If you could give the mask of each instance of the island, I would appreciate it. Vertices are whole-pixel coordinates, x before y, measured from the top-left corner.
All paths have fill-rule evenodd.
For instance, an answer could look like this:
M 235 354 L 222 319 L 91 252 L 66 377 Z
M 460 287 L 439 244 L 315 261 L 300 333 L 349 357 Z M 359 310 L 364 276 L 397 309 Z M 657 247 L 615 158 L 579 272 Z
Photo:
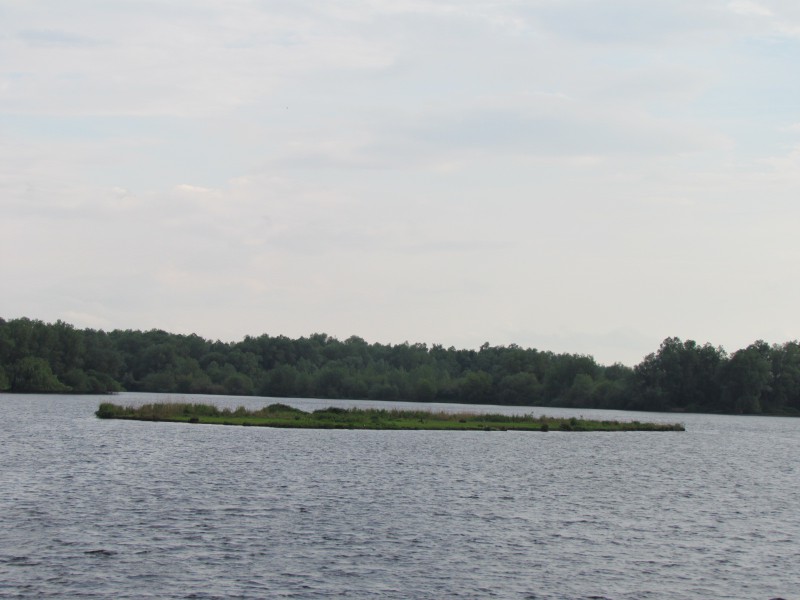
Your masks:
M 330 407 L 309 412 L 280 403 L 273 404 L 257 410 L 219 408 L 213 405 L 186 403 L 155 403 L 134 407 L 102 402 L 95 414 L 100 419 L 118 419 L 268 427 L 281 428 L 334 429 L 405 430 L 467 430 L 490 431 L 563 431 L 574 432 L 611 431 L 685 431 L 684 425 L 676 423 L 659 423 L 631 421 L 593 420 L 580 417 L 560 418 L 547 416 L 490 414 L 467 412 L 437 412 L 422 410 L 413 410 L 345 408 Z

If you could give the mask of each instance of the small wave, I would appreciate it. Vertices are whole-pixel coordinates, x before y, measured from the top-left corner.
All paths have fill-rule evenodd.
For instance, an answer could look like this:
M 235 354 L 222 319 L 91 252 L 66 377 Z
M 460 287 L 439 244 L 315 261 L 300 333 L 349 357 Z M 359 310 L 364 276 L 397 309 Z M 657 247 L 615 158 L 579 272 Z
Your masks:
M 10 556 L 12 557 L 4 558 L 0 559 L 0 563 L 7 564 L 11 566 L 36 566 L 40 564 L 39 562 L 34 560 L 27 556 Z
M 117 552 L 111 550 L 103 549 L 96 549 L 94 550 L 89 550 L 84 552 L 85 555 L 101 557 L 109 557 L 113 556 L 117 554 Z

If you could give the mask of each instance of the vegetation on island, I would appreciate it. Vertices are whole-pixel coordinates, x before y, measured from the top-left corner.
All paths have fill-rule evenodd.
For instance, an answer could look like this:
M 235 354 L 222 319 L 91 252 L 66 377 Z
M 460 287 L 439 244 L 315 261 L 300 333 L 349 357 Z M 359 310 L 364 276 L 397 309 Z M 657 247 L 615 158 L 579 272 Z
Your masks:
M 109 393 L 122 390 L 152 392 L 391 400 L 664 411 L 721 412 L 739 414 L 800 414 L 800 343 L 794 341 L 772 346 L 760 340 L 729 355 L 723 348 L 670 337 L 634 368 L 619 364 L 601 366 L 591 356 L 485 344 L 476 350 L 421 344 L 378 344 L 353 336 L 342 341 L 322 333 L 296 339 L 266 334 L 231 343 L 159 331 L 77 329 L 61 320 L 51 324 L 22 318 L 0 321 L 0 391 L 31 392 Z
M 547 416 L 484 414 L 467 412 L 451 413 L 420 410 L 348 409 L 331 407 L 308 412 L 280 403 L 251 411 L 241 407 L 234 410 L 218 408 L 208 404 L 166 403 L 147 404 L 139 407 L 122 406 L 111 403 L 102 403 L 96 413 L 97 417 L 105 419 L 120 419 L 289 428 L 401 430 L 457 430 L 582 431 L 684 431 L 684 426 L 676 424 L 589 420 L 581 418 L 556 418 Z

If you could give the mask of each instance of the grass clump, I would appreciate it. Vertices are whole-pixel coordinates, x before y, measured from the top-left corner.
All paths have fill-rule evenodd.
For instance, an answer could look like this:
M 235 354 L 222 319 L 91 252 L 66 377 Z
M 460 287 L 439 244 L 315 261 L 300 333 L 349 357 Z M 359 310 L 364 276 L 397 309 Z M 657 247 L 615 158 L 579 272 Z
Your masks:
M 148 404 L 138 407 L 122 406 L 103 402 L 95 413 L 101 419 L 120 419 L 293 428 L 340 429 L 398 429 L 507 431 L 511 430 L 534 431 L 685 431 L 682 424 L 674 424 L 587 420 L 582 418 L 557 418 L 544 416 L 487 414 L 463 412 L 455 413 L 416 410 L 340 408 L 330 407 L 309 413 L 284 404 L 273 404 L 257 410 L 248 410 L 242 407 L 231 410 L 204 404 L 170 403 Z

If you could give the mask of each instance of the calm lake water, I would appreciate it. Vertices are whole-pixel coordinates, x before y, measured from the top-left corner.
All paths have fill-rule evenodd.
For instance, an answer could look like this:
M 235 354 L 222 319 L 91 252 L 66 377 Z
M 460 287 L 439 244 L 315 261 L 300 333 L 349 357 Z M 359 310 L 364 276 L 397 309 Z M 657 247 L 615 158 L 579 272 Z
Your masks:
M 92 414 L 103 397 L 0 395 L 0 598 L 362 598 L 691 599 L 800 597 L 800 419 L 630 413 L 611 411 L 431 405 L 436 410 L 473 410 L 684 422 L 685 433 L 570 433 L 293 430 L 97 420 Z M 136 404 L 148 401 L 211 401 L 219 405 L 261 407 L 272 399 L 165 395 L 121 394 L 114 402 Z M 328 406 L 383 405 L 388 403 L 283 400 L 305 409 Z

